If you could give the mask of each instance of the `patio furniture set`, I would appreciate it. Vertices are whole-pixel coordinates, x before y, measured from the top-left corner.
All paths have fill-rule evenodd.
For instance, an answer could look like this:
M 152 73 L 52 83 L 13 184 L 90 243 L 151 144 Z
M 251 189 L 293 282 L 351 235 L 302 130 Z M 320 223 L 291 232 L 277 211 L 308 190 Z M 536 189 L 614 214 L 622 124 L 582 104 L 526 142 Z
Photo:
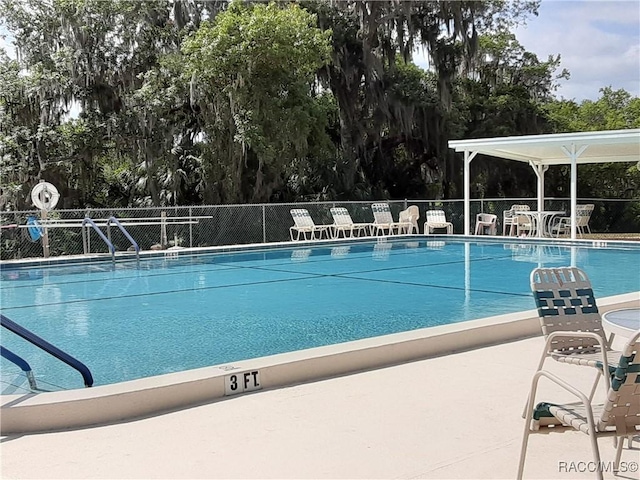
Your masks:
M 399 213 L 398 221 L 395 221 L 388 203 L 375 203 L 370 206 L 374 217 L 374 222 L 355 223 L 345 207 L 334 207 L 330 209 L 334 224 L 315 224 L 307 209 L 292 209 L 290 212 L 294 221 L 294 225 L 290 227 L 291 240 L 311 240 L 329 238 L 410 234 L 419 232 L 418 220 L 419 216 L 419 210 L 417 206 L 410 206 Z M 428 210 L 426 214 L 426 221 L 424 225 L 424 232 L 429 233 L 438 229 L 446 229 L 447 234 L 453 234 L 453 224 L 447 220 L 443 210 Z
M 528 205 L 513 204 L 510 209 L 503 212 L 503 236 L 507 235 L 545 237 L 557 237 L 570 235 L 571 231 L 571 217 L 567 215 L 565 211 L 552 210 L 550 211 L 532 211 Z M 589 226 L 589 221 L 594 208 L 594 204 L 588 204 L 584 205 L 578 205 L 576 209 L 576 226 L 578 235 L 582 236 L 586 233 L 591 233 Z
M 545 348 L 533 378 L 525 410 L 525 425 L 517 478 L 522 479 L 530 434 L 572 431 L 581 431 L 590 437 L 593 460 L 591 472 L 600 480 L 611 465 L 601 461 L 598 439 L 602 437 L 613 437 L 616 453 L 612 470 L 617 474 L 625 471 L 621 461 L 624 439 L 628 439 L 628 449 L 632 451 L 632 441 L 640 432 L 640 308 L 629 308 L 612 311 L 600 316 L 590 281 L 586 273 L 577 267 L 534 268 L 530 278 L 543 334 L 546 338 Z M 547 359 L 570 365 L 594 368 L 596 373 L 593 385 L 588 395 L 582 392 L 568 381 L 544 368 Z M 574 396 L 577 401 L 570 403 L 535 402 L 542 380 Z M 621 351 L 612 350 L 612 342 L 615 334 L 621 334 L 628 338 Z M 600 382 L 604 384 L 603 401 L 593 402 Z M 607 339 L 605 326 L 612 332 Z M 637 448 L 634 452 L 637 461 Z
M 291 240 L 298 240 L 349 237 L 419 233 L 419 208 L 413 205 L 400 212 L 398 220 L 395 222 L 388 203 L 373 203 L 371 207 L 374 218 L 374 222 L 355 223 L 345 207 L 334 207 L 330 209 L 334 224 L 315 224 L 307 209 L 293 209 L 290 212 L 295 223 L 290 229 Z M 534 237 L 555 237 L 571 235 L 571 217 L 566 215 L 564 211 L 532 211 L 528 205 L 513 204 L 510 209 L 503 212 L 502 236 Z M 446 234 L 453 235 L 453 223 L 447 220 L 444 210 L 434 209 L 425 212 L 424 234 L 432 234 L 439 230 L 446 230 Z M 497 214 L 479 213 L 476 217 L 475 235 L 497 235 Z M 594 204 L 578 205 L 576 213 L 576 226 L 580 237 L 586 232 L 591 233 L 588 223 L 594 208 Z

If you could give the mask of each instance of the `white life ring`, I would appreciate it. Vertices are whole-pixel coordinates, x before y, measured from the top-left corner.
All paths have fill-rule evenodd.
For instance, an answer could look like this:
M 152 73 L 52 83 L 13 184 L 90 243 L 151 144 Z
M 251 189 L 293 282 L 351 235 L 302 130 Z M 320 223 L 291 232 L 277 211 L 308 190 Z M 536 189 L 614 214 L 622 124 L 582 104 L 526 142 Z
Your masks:
M 41 210 L 50 211 L 57 205 L 60 195 L 56 187 L 50 183 L 43 181 L 35 185 L 31 192 L 31 198 L 34 206 Z

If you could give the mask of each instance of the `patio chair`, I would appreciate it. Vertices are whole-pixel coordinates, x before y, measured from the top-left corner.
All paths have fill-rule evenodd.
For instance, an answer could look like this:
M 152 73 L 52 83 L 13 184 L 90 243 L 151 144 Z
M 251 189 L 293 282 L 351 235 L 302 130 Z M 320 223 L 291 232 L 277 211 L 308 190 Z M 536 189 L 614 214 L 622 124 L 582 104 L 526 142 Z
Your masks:
M 366 236 L 371 229 L 371 223 L 354 223 L 347 209 L 343 207 L 334 207 L 330 209 L 330 211 L 334 221 L 333 227 L 334 237 L 339 239 L 341 231 L 344 238 L 346 238 L 348 231 L 349 237 L 358 236 L 363 232 Z
M 419 209 L 416 205 L 412 205 L 399 213 L 399 223 L 409 223 L 410 225 L 408 228 L 406 233 L 412 234 L 413 233 L 419 233 L 418 218 L 419 220 Z
M 378 203 L 370 205 L 374 216 L 374 221 L 371 227 L 371 233 L 377 235 L 381 233 L 391 235 L 395 233 L 400 233 L 404 230 L 408 231 L 410 224 L 409 222 L 397 222 L 394 220 L 388 203 Z
M 531 217 L 524 215 L 516 215 L 515 212 L 520 211 L 530 211 L 530 207 L 528 205 L 520 204 L 512 204 L 509 210 L 503 211 L 503 236 L 507 236 L 507 226 L 509 230 L 508 236 L 514 235 L 519 236 L 524 232 L 531 232 L 533 228 Z
M 591 232 L 589 225 L 590 218 L 594 209 L 594 204 L 586 204 L 576 206 L 576 227 L 578 235 L 582 237 L 586 232 L 590 234 Z M 571 217 L 558 217 L 551 229 L 552 235 L 557 236 L 570 235 L 571 231 Z
M 522 480 L 529 436 L 533 433 L 561 432 L 575 430 L 585 433 L 590 437 L 593 459 L 597 478 L 603 479 L 600 456 L 597 440 L 602 437 L 614 437 L 617 442 L 616 455 L 613 468 L 615 473 L 619 466 L 625 437 L 631 438 L 640 433 L 640 330 L 636 330 L 624 347 L 618 362 L 619 366 L 613 374 L 604 404 L 592 405 L 591 400 L 578 390 L 554 374 L 543 370 L 536 372 L 533 378 L 529 398 L 517 477 Z M 547 379 L 579 399 L 576 403 L 560 404 L 541 402 L 534 407 L 538 385 L 541 378 Z
M 290 212 L 294 221 L 294 226 L 290 227 L 290 232 L 291 240 L 294 241 L 294 232 L 296 232 L 296 236 L 295 240 L 300 240 L 301 234 L 303 240 L 307 240 L 307 234 L 310 234 L 308 239 L 312 240 L 316 239 L 316 234 L 318 235 L 317 239 L 321 239 L 324 234 L 328 240 L 332 234 L 332 225 L 316 225 L 306 209 L 291 209 Z
M 443 210 L 426 210 L 426 221 L 424 225 L 424 234 L 431 234 L 431 231 L 437 229 L 446 229 L 448 235 L 453 234 L 453 224 L 447 220 L 445 214 Z
M 601 373 L 608 382 L 608 376 L 617 365 L 616 362 L 621 352 L 612 350 L 606 337 L 590 281 L 586 273 L 577 267 L 556 267 L 554 268 L 536 268 L 531 272 L 530 281 L 536 304 L 543 334 L 546 338 L 546 344 L 537 369 L 541 370 L 546 359 L 550 358 L 561 363 L 595 367 L 598 371 L 589 399 L 593 397 Z
M 492 214 L 481 213 L 476 215 L 476 222 L 475 235 L 482 235 L 486 234 L 491 235 L 497 235 L 497 216 Z

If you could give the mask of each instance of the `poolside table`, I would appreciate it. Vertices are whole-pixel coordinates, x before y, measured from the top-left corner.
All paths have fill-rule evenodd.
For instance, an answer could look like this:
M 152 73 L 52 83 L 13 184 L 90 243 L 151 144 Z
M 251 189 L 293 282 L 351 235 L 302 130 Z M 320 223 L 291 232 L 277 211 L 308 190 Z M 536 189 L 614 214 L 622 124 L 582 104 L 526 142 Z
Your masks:
M 608 311 L 602 315 L 603 325 L 612 334 L 611 341 L 616 333 L 625 337 L 629 337 L 640 328 L 640 308 L 624 308 Z
M 543 237 L 547 236 L 551 237 L 552 235 L 551 225 L 554 217 L 561 215 L 565 215 L 566 211 L 540 211 L 518 210 L 513 212 L 516 215 L 521 215 L 529 217 L 533 226 L 531 235 L 537 237 Z

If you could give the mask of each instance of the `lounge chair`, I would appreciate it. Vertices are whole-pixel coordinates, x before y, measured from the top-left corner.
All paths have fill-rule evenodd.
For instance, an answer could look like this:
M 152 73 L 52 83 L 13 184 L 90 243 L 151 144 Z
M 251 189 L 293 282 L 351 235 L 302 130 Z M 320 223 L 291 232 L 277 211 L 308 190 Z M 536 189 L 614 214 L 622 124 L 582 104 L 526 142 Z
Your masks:
M 529 233 L 533 231 L 534 227 L 532 221 L 532 217 L 527 215 L 518 215 L 514 212 L 530 211 L 530 207 L 528 205 L 520 204 L 513 204 L 509 210 L 503 211 L 503 236 L 507 236 L 507 226 L 509 229 L 509 236 L 513 235 L 520 236 L 525 232 Z
M 492 214 L 481 213 L 476 215 L 476 222 L 475 235 L 482 235 L 486 234 L 491 235 L 497 235 L 497 216 Z
M 601 462 L 597 440 L 602 437 L 616 437 L 617 447 L 613 470 L 618 470 L 625 437 L 631 438 L 640 433 L 640 329 L 632 335 L 624 347 L 618 362 L 619 366 L 612 375 L 606 398 L 603 404 L 592 405 L 591 400 L 581 392 L 559 377 L 542 369 L 534 375 L 528 401 L 526 418 L 517 478 L 522 480 L 529 436 L 533 433 L 563 432 L 569 430 L 578 430 L 590 436 L 594 470 L 598 479 L 602 479 L 603 468 L 607 464 Z M 538 403 L 534 408 L 538 384 L 543 377 L 577 397 L 579 401 L 570 404 Z
M 403 230 L 408 231 L 410 224 L 409 222 L 396 222 L 393 218 L 389 205 L 386 203 L 377 203 L 371 205 L 372 210 L 374 217 L 374 221 L 371 227 L 371 233 L 377 235 L 381 233 L 391 235 L 395 233 L 401 233 Z
M 330 209 L 330 211 L 334 221 L 333 227 L 334 237 L 339 239 L 341 231 L 344 238 L 346 238 L 348 232 L 349 237 L 359 236 L 363 233 L 365 235 L 370 234 L 372 223 L 354 223 L 347 209 L 343 207 L 334 207 Z
M 328 240 L 332 234 L 332 225 L 316 225 L 306 209 L 291 209 L 290 212 L 294 221 L 294 226 L 290 227 L 290 232 L 291 240 L 299 240 L 301 235 L 303 240 L 307 240 L 307 234 L 310 234 L 308 239 L 312 240 L 316 239 L 321 239 L 324 234 Z M 294 239 L 294 231 L 296 234 L 296 238 Z
M 590 234 L 591 232 L 589 225 L 590 218 L 594 209 L 594 204 L 586 204 L 576 206 L 576 227 L 578 235 L 582 237 L 586 232 Z M 571 231 L 571 217 L 558 217 L 551 229 L 552 235 L 557 236 L 570 235 Z
M 453 224 L 447 220 L 445 214 L 443 210 L 426 210 L 426 221 L 424 225 L 424 234 L 431 234 L 431 231 L 437 229 L 446 229 L 448 235 L 453 233 Z
M 531 272 L 530 281 L 536 304 L 543 334 L 546 338 L 546 345 L 537 369 L 541 370 L 547 357 L 562 363 L 595 367 L 607 380 L 611 370 L 617 366 L 616 362 L 620 355 L 620 351 L 613 351 L 607 339 L 590 281 L 586 273 L 577 267 L 557 267 L 553 268 L 536 268 Z M 600 375 L 597 375 L 589 398 L 593 397 Z
M 399 222 L 404 224 L 405 223 L 409 223 L 410 225 L 408 228 L 406 233 L 412 234 L 413 233 L 419 233 L 418 221 L 419 217 L 419 209 L 416 205 L 412 205 L 399 213 Z

